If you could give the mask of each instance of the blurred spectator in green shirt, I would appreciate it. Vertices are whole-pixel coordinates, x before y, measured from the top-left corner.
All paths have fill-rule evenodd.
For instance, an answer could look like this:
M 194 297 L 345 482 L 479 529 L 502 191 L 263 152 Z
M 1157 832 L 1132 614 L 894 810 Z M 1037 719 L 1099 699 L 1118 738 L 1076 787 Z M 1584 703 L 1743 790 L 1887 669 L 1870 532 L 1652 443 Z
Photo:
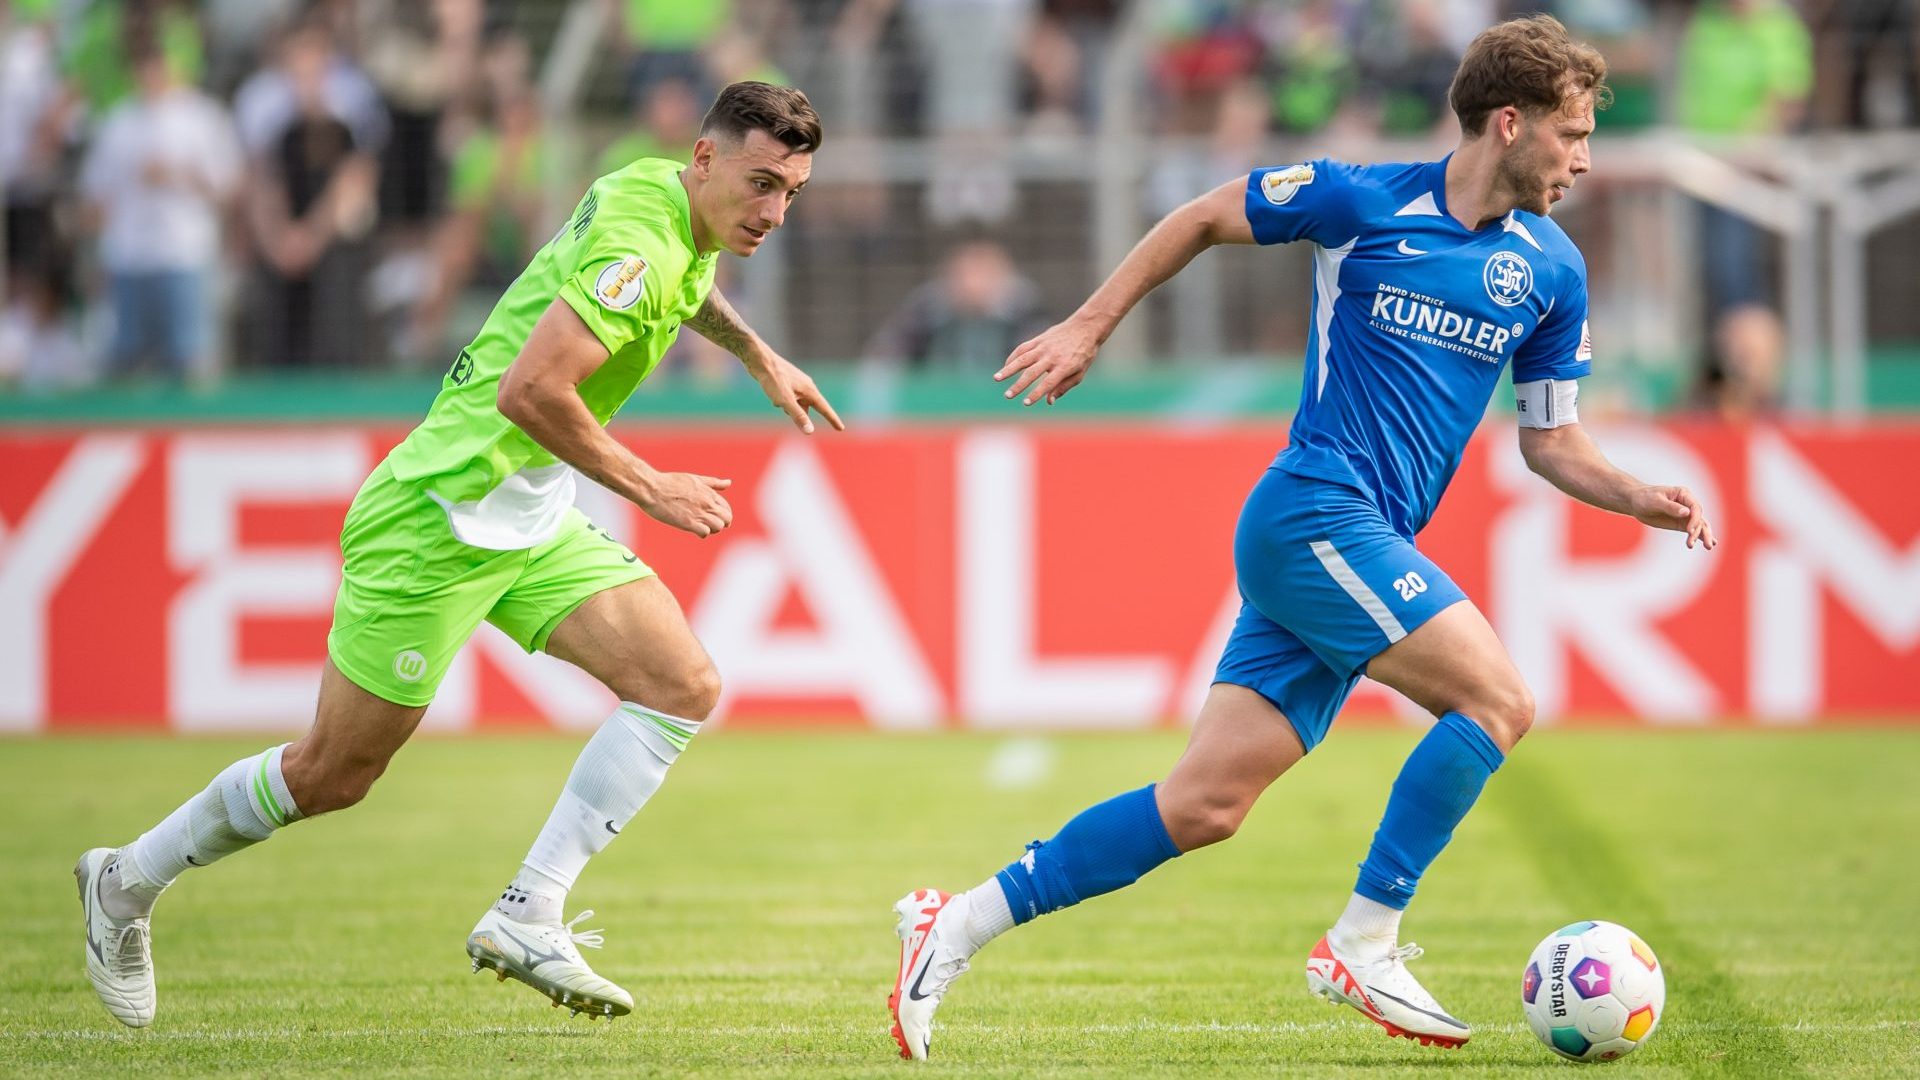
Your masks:
M 1781 0 L 1719 0 L 1703 4 L 1690 18 L 1680 46 L 1678 117 L 1688 131 L 1707 136 L 1782 134 L 1799 121 L 1812 83 L 1812 40 L 1799 16 Z M 1699 405 L 1733 419 L 1771 410 L 1778 402 L 1785 347 L 1784 329 L 1773 297 L 1773 240 L 1754 223 L 1721 207 L 1702 206 L 1700 243 L 1711 337 L 1694 395 Z
M 1460 57 L 1446 37 L 1445 13 L 1435 0 L 1406 0 L 1394 8 L 1395 18 L 1378 18 L 1369 28 L 1357 53 L 1366 86 L 1360 97 L 1375 115 L 1375 124 L 1384 135 L 1420 136 L 1438 132 L 1450 139 L 1458 130 L 1447 98 Z
M 450 214 L 440 222 L 434 239 L 436 274 L 401 350 L 404 360 L 434 359 L 444 348 L 455 303 L 469 282 L 500 289 L 512 280 L 558 222 L 547 221 L 543 174 L 546 146 L 539 105 L 531 80 L 531 60 L 526 41 L 515 33 L 500 30 L 485 44 L 480 75 L 486 92 L 487 114 L 482 123 L 462 140 L 452 159 L 449 196 Z
M 1289 134 L 1308 135 L 1319 133 L 1331 126 L 1344 108 L 1355 105 L 1355 94 L 1360 74 L 1343 17 L 1348 14 L 1333 0 L 1302 0 L 1266 33 L 1268 51 L 1264 68 L 1270 88 L 1273 120 L 1278 129 Z
M 1702 4 L 1688 22 L 1679 53 L 1679 122 L 1688 130 L 1703 134 L 1765 134 L 1783 132 L 1796 123 L 1812 84 L 1812 42 L 1798 14 L 1782 0 L 1716 0 Z
M 697 138 L 706 104 L 692 84 L 682 79 L 668 79 L 656 83 L 647 94 L 636 103 L 632 120 L 623 134 L 608 145 L 598 160 L 595 177 L 617 171 L 637 160 L 650 157 L 686 161 Z
M 726 30 L 733 15 L 732 0 L 607 0 L 620 33 L 620 43 L 628 62 L 628 100 L 641 101 L 656 84 L 673 78 L 692 84 L 700 97 L 709 98 L 717 91 L 706 52 Z
M 91 0 L 80 13 L 62 60 L 65 74 L 87 106 L 97 115 L 136 92 L 137 80 L 129 42 L 151 43 L 163 57 L 174 81 L 187 86 L 199 85 L 204 69 L 204 49 L 199 21 L 191 6 L 179 0 Z

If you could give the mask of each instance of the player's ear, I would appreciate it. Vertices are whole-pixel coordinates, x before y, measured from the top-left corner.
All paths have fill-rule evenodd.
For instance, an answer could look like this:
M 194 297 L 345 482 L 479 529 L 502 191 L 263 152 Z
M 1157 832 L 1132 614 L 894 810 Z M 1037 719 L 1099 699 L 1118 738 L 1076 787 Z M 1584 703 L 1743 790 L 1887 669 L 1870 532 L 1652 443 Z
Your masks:
M 1503 147 L 1511 147 L 1519 137 L 1522 118 L 1522 112 L 1515 106 L 1504 106 L 1495 115 L 1498 133 L 1501 137 Z
M 697 177 L 704 181 L 711 177 L 712 166 L 718 151 L 718 144 L 713 138 L 703 135 L 696 140 L 691 163 Z

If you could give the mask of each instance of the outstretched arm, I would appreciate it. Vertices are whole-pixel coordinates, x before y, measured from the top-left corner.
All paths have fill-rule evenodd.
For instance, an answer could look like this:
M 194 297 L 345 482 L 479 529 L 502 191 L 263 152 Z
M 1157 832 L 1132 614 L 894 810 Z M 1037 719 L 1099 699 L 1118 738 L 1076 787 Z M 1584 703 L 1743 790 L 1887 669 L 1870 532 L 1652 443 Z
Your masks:
M 773 404 L 784 411 L 804 433 L 812 433 L 813 425 L 807 411 L 810 407 L 828 421 L 835 430 L 844 430 L 844 424 L 810 377 L 769 347 L 744 321 L 716 287 L 711 290 L 701 308 L 685 323 L 710 341 L 739 358 Z
M 767 347 L 764 341 L 752 330 L 716 287 L 711 290 L 698 312 L 683 323 L 712 342 L 734 355 L 750 366 Z
M 1609 462 L 1583 426 L 1576 422 L 1550 428 L 1519 428 L 1520 449 L 1530 469 L 1571 497 L 1604 510 L 1631 516 L 1652 527 L 1685 532 L 1689 549 L 1698 543 L 1709 551 L 1718 544 L 1701 503 L 1685 487 L 1644 484 Z
M 1207 248 L 1219 244 L 1252 244 L 1255 239 L 1244 208 L 1249 178 L 1242 176 L 1176 209 L 1149 231 L 1101 286 L 1072 316 L 1015 349 L 994 379 L 1019 376 L 1005 394 L 1008 399 L 1026 393 L 1023 404 L 1030 406 L 1043 398 L 1051 405 L 1082 380 L 1096 353 L 1131 308 Z

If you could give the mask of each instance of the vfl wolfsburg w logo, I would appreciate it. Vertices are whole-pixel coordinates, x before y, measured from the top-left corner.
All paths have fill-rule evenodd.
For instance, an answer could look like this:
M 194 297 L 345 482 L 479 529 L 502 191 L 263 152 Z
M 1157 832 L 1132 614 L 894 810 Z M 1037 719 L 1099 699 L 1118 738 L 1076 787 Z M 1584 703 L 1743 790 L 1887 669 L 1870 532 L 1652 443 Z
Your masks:
M 1492 255 L 1483 269 L 1483 279 L 1490 298 L 1503 307 L 1511 307 L 1520 304 L 1530 296 L 1532 285 L 1532 272 L 1529 264 L 1517 253 L 1502 250 Z
M 403 682 L 411 683 L 419 681 L 426 672 L 427 664 L 422 654 L 415 650 L 405 650 L 395 656 L 393 666 L 394 675 Z

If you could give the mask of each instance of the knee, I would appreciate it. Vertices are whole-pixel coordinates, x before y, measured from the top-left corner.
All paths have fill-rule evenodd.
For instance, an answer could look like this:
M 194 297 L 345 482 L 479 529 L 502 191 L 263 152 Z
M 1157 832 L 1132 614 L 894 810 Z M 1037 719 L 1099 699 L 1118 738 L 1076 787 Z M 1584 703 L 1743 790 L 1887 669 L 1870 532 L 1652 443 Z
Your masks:
M 1535 718 L 1536 700 L 1524 683 L 1516 679 L 1484 695 L 1482 702 L 1467 712 L 1469 716 L 1482 726 L 1503 752 L 1510 752 L 1531 728 Z
M 363 800 L 377 779 L 383 774 L 386 762 L 358 756 L 342 756 L 307 754 L 298 755 L 290 748 L 282 765 L 283 774 L 296 806 L 303 818 L 353 807 Z
M 1163 821 L 1174 844 L 1180 851 L 1185 852 L 1224 841 L 1235 834 L 1251 808 L 1251 802 L 1223 792 L 1166 792 L 1163 785 L 1159 802 Z
M 686 703 L 679 715 L 687 719 L 703 721 L 717 708 L 722 690 L 721 678 L 716 668 L 710 661 L 700 666 L 684 688 Z
M 369 774 L 348 774 L 330 779 L 318 786 L 315 795 L 316 806 L 309 811 L 297 796 L 296 803 L 307 817 L 349 808 L 361 802 L 369 792 L 376 776 Z
M 670 677 L 648 681 L 645 685 L 635 685 L 618 691 L 623 698 L 686 720 L 704 721 L 717 706 L 721 692 L 720 676 L 711 661 L 703 659 L 700 663 L 688 666 Z

